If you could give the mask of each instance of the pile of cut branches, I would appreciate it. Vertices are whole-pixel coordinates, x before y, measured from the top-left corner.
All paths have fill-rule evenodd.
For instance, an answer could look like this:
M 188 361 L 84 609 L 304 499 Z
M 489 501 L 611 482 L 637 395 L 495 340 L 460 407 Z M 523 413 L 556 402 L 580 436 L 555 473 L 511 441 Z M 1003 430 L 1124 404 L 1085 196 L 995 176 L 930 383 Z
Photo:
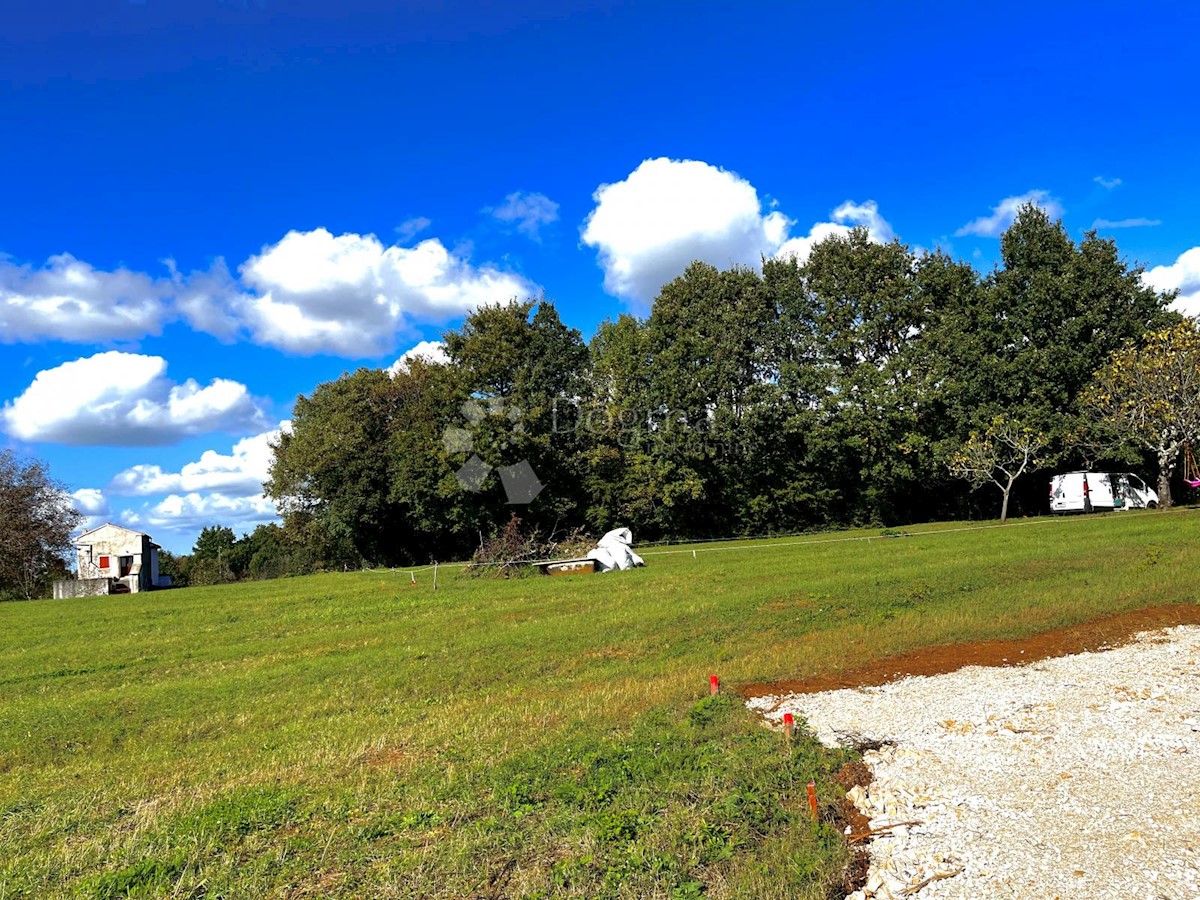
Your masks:
M 475 576 L 486 575 L 509 578 L 533 573 L 533 563 L 545 560 L 583 556 L 595 545 L 595 541 L 581 528 L 565 531 L 553 530 L 544 534 L 539 528 L 523 529 L 521 518 L 514 514 L 505 526 L 486 538 L 481 535 L 480 544 L 472 556 L 466 572 Z

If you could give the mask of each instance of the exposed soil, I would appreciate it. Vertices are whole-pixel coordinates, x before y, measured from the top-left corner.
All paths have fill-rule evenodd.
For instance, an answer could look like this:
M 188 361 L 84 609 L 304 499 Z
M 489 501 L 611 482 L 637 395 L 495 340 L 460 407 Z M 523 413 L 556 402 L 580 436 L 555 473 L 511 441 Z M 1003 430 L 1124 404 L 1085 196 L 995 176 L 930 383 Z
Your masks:
M 851 854 L 851 860 L 844 873 L 842 886 L 843 897 L 864 886 L 868 875 L 870 863 L 870 852 L 866 839 L 855 840 L 856 836 L 870 833 L 870 820 L 845 796 L 839 801 L 836 825 L 846 835 Z M 871 769 L 859 759 L 844 764 L 835 777 L 835 781 L 847 792 L 855 786 L 869 787 L 873 777 Z
M 368 767 L 377 768 L 398 768 L 404 765 L 408 759 L 409 755 L 403 748 L 398 747 L 373 748 L 363 753 L 360 758 L 361 762 Z
M 875 661 L 848 671 L 815 676 L 805 679 L 745 684 L 736 689 L 743 698 L 814 693 L 845 688 L 879 686 L 907 676 L 922 676 L 944 674 L 969 666 L 1008 666 L 1128 644 L 1136 633 L 1187 624 L 1200 624 L 1200 604 L 1183 604 L 1147 608 L 1120 613 L 1076 625 L 1051 630 L 1016 640 L 991 640 L 930 647 Z

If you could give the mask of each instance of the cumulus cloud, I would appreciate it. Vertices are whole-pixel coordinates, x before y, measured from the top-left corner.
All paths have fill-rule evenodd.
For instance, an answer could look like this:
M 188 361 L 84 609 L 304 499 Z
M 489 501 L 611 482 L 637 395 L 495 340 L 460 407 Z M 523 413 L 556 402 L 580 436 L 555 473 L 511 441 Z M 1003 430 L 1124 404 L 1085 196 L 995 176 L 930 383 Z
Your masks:
M 204 387 L 192 379 L 177 384 L 166 377 L 167 362 L 161 357 L 111 351 L 65 363 L 41 372 L 19 397 L 0 408 L 0 420 L 8 434 L 23 440 L 79 445 L 135 446 L 170 444 L 184 437 L 212 432 L 263 429 L 265 416 L 243 383 L 219 378 Z
M 559 204 L 540 193 L 527 193 L 518 191 L 507 195 L 504 203 L 498 207 L 484 209 L 495 218 L 503 222 L 515 224 L 517 231 L 535 240 L 540 240 L 539 229 L 543 226 L 557 221 Z
M 385 370 L 393 377 L 400 372 L 408 370 L 410 360 L 420 358 L 428 362 L 438 364 L 445 364 L 449 362 L 444 343 L 440 341 L 422 341 L 415 346 L 406 351 L 390 366 Z
M 125 517 L 127 521 L 140 527 L 155 528 L 178 532 L 192 532 L 215 523 L 251 530 L 255 526 L 278 520 L 278 514 L 273 502 L 264 496 L 250 497 L 235 497 L 219 494 L 188 493 L 183 495 L 172 494 L 132 515 Z
M 848 200 L 830 214 L 833 221 L 818 223 L 812 226 L 808 235 L 787 240 L 775 254 L 779 257 L 793 257 L 802 262 L 807 259 L 814 245 L 830 237 L 848 235 L 854 227 L 867 227 L 869 239 L 878 243 L 887 243 L 895 237 L 892 227 L 879 213 L 877 205 L 873 200 L 858 205 Z
M 83 515 L 92 517 L 107 515 L 110 511 L 108 502 L 101 491 L 97 489 L 84 488 L 74 491 L 71 495 L 73 499 L 75 508 Z
M 988 237 L 998 237 L 1011 225 L 1022 206 L 1032 203 L 1042 208 L 1051 219 L 1061 218 L 1064 210 L 1060 203 L 1045 190 L 1036 189 L 1021 195 L 1006 197 L 994 208 L 991 215 L 978 218 L 959 228 L 954 235 L 958 237 L 973 235 Z
M 272 445 L 283 432 L 291 432 L 291 423 L 285 419 L 277 428 L 239 440 L 227 455 L 208 449 L 197 460 L 186 464 L 177 472 L 167 472 L 155 464 L 139 464 L 118 473 L 107 488 L 111 493 L 120 496 L 139 496 L 181 493 L 217 492 L 227 497 L 244 497 L 261 496 L 273 456 Z
M 1154 227 L 1162 224 L 1160 220 L 1137 217 L 1118 220 L 1110 220 L 1101 218 L 1095 219 L 1092 225 L 1092 229 L 1101 230 L 1142 227 Z
M 67 254 L 51 257 L 43 268 L 19 265 L 0 255 L 0 343 L 49 339 L 85 343 L 133 340 L 161 332 L 163 325 L 183 317 L 194 329 L 230 342 L 243 337 L 297 354 L 327 353 L 353 357 L 375 356 L 393 349 L 397 333 L 409 330 L 412 321 L 443 322 L 483 305 L 538 294 L 538 287 L 519 275 L 491 265 L 472 265 L 465 247 L 449 250 L 439 239 L 424 239 L 414 246 L 386 245 L 373 234 L 335 234 L 321 227 L 311 231 L 291 231 L 232 271 L 220 257 L 209 269 L 184 274 L 168 259 L 169 277 L 159 279 L 123 268 L 104 272 Z M 543 195 L 514 193 L 493 214 L 536 239 L 539 227 L 557 218 L 557 205 Z M 406 221 L 396 230 L 405 241 L 427 228 L 431 220 L 421 217 Z
M 292 231 L 239 266 L 240 285 L 214 272 L 207 283 L 180 303 L 194 327 L 219 333 L 235 327 L 247 330 L 255 341 L 299 354 L 329 353 L 353 357 L 377 355 L 392 348 L 396 334 L 409 320 L 444 321 L 483 305 L 536 293 L 536 288 L 522 277 L 489 266 L 475 267 L 434 238 L 422 241 L 414 247 L 384 246 L 376 236 L 350 233 L 335 236 L 323 227 L 309 232 Z
M 241 290 L 223 258 L 217 258 L 210 269 L 205 271 L 194 271 L 185 276 L 177 271 L 171 263 L 175 289 L 174 300 L 176 309 L 194 329 L 214 336 L 226 342 L 232 342 L 243 328 L 237 310 L 244 298 Z
M 697 160 L 645 159 L 624 181 L 600 186 L 593 195 L 596 205 L 585 222 L 582 234 L 583 243 L 597 250 L 607 291 L 618 296 L 645 302 L 652 300 L 662 285 L 679 275 L 691 261 L 698 259 L 720 266 L 735 264 L 758 266 L 764 252 L 773 253 L 785 240 L 790 221 L 779 211 L 764 214 L 756 189 L 749 182 L 733 173 Z
M 861 204 L 847 201 L 832 212 L 834 221 L 814 224 L 806 236 L 790 238 L 789 230 L 795 223 L 780 211 L 765 211 L 754 186 L 736 174 L 700 161 L 659 158 L 645 161 L 623 181 L 600 186 L 594 194 L 596 205 L 583 226 L 582 242 L 595 248 L 605 275 L 605 288 L 614 295 L 648 304 L 664 284 L 681 274 L 689 263 L 698 259 L 720 267 L 736 264 L 758 267 L 764 256 L 787 255 L 805 259 L 814 244 L 825 238 L 848 233 L 854 225 L 867 227 L 873 240 L 889 241 L 895 234 L 872 200 Z
M 1093 178 L 1093 181 L 1102 187 L 1108 190 L 1111 190 L 1122 184 L 1122 179 L 1118 178 L 1108 179 L 1098 175 Z
M 1179 291 L 1179 297 L 1171 307 L 1184 315 L 1193 316 L 1200 315 L 1200 247 L 1193 247 L 1179 256 L 1175 263 L 1167 266 L 1157 266 L 1145 272 L 1142 277 L 1143 283 L 1159 291 Z
M 99 526 L 108 521 L 111 515 L 111 509 L 108 501 L 101 490 L 90 488 L 84 488 L 75 491 L 70 495 L 76 510 L 84 516 L 84 520 L 75 533 L 83 533 Z
M 0 342 L 31 341 L 49 339 L 71 342 L 100 343 L 115 340 L 130 340 L 159 333 L 168 315 L 167 301 L 171 288 L 170 282 L 122 268 L 103 272 L 67 253 L 50 258 L 42 268 L 16 264 L 0 257 Z

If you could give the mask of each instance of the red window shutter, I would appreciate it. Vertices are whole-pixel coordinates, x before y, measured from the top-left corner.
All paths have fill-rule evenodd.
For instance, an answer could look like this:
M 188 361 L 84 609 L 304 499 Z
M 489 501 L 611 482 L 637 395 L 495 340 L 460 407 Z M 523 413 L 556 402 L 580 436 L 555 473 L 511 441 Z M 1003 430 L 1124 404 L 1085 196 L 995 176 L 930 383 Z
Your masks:
M 98 565 L 100 569 L 105 570 L 109 568 L 109 556 L 100 556 L 99 559 Z

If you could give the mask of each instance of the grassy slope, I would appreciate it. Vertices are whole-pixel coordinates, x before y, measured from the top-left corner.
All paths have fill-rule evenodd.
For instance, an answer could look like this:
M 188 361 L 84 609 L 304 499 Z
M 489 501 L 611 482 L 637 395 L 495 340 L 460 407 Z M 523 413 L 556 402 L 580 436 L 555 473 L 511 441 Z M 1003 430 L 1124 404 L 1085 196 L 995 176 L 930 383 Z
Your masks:
M 69 895 L 626 896 L 822 896 L 844 858 L 831 830 L 808 828 L 800 809 L 804 781 L 816 775 L 824 803 L 837 794 L 827 778 L 839 760 L 804 743 L 789 759 L 779 738 L 758 727 L 735 703 L 701 701 L 711 671 L 728 684 L 824 672 L 921 646 L 981 637 L 1016 636 L 1122 609 L 1197 600 L 1196 553 L 1200 516 L 1186 512 L 1023 522 L 988 531 L 911 528 L 912 538 L 789 545 L 789 540 L 650 555 L 646 570 L 605 576 L 497 581 L 442 577 L 438 593 L 397 573 L 359 573 L 111 598 L 0 605 L 0 897 Z

